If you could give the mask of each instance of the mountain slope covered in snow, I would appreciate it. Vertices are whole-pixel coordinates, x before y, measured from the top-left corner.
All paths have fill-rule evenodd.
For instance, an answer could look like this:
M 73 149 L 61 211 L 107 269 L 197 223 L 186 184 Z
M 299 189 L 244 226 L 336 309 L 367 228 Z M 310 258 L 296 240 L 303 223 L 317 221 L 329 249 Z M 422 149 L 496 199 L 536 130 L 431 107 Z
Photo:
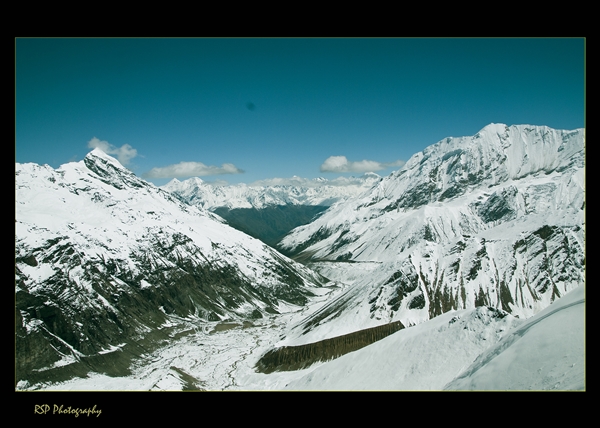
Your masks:
M 66 164 L 55 170 L 46 165 L 16 164 L 16 342 L 17 380 L 68 377 L 75 374 L 84 374 L 91 367 L 117 375 L 127 374 L 128 361 L 118 364 L 110 356 L 137 357 L 169 337 L 170 318 L 177 317 L 208 321 L 255 319 L 302 307 L 326 281 L 317 274 L 283 256 L 261 242 L 223 224 L 222 219 L 201 208 L 189 206 L 168 193 L 138 178 L 112 158 L 96 148 L 80 162 Z
M 462 373 L 443 388 L 447 390 L 584 390 L 586 386 L 585 378 L 586 370 L 585 345 L 585 287 L 579 286 L 511 331 L 497 343 L 487 349 Z
M 481 307 L 450 312 L 410 328 L 399 331 L 367 347 L 321 365 L 278 387 L 291 390 L 491 390 L 585 390 L 585 344 L 584 287 L 580 286 L 556 301 L 546 309 L 526 320 L 518 319 L 503 311 L 488 307 Z
M 567 131 L 540 126 L 490 124 L 472 137 L 447 138 L 414 155 L 401 169 L 382 180 L 362 196 L 336 204 L 312 223 L 297 228 L 282 240 L 281 246 L 329 278 L 353 284 L 350 290 L 299 326 L 298 341 L 308 341 L 309 335 L 320 339 L 330 336 L 329 331 L 343 333 L 392 321 L 402 321 L 405 326 L 415 324 L 452 310 L 489 306 L 503 310 L 521 318 L 532 316 L 556 299 L 584 282 L 585 246 L 584 133 L 583 129 Z

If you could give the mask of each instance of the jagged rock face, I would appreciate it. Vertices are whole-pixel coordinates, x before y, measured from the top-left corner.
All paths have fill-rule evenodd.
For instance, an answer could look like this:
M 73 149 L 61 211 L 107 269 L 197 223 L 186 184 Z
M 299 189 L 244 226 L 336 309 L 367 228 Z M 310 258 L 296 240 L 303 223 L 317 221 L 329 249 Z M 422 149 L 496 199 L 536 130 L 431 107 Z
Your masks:
M 472 137 L 447 138 L 413 156 L 402 169 L 393 174 L 382 187 L 383 197 L 392 203 L 387 207 L 404 209 L 417 208 L 434 202 L 450 200 L 465 194 L 472 189 L 491 188 L 513 180 L 518 180 L 540 173 L 549 174 L 583 166 L 583 130 L 567 131 L 556 130 L 549 128 L 523 125 L 510 127 L 500 124 L 491 124 Z
M 17 380 L 39 378 L 43 368 L 64 366 L 72 361 L 86 361 L 88 368 L 111 351 L 129 349 L 130 355 L 139 355 L 147 347 L 168 337 L 169 318 L 190 317 L 200 321 L 255 318 L 304 305 L 312 294 L 311 288 L 321 286 L 322 277 L 281 255 L 260 242 L 223 224 L 219 218 L 204 210 L 184 204 L 172 195 L 138 178 L 109 156 L 95 149 L 81 162 L 64 165 L 58 169 L 31 164 L 16 164 L 16 312 Z
M 526 125 L 510 126 L 492 124 L 472 137 L 448 138 L 413 156 L 402 169 L 385 178 L 368 194 L 334 206 L 311 224 L 296 229 L 283 239 L 280 245 L 300 260 L 311 262 L 328 261 L 345 262 L 354 282 L 362 291 L 352 291 L 354 298 L 340 297 L 338 303 L 332 302 L 329 309 L 343 323 L 342 313 L 350 307 L 371 322 L 400 320 L 408 325 L 431 318 L 449 310 L 488 305 L 522 316 L 529 316 L 551 303 L 554 299 L 584 282 L 584 130 L 564 131 Z M 337 279 L 331 263 L 319 263 L 318 267 L 324 275 Z M 375 268 L 364 269 L 370 262 Z

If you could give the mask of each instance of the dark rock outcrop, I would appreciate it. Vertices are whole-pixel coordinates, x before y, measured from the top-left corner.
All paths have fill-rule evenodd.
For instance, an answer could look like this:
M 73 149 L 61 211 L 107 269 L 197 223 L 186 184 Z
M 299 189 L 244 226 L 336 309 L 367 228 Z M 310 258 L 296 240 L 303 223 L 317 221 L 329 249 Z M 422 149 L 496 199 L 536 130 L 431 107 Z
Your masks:
M 264 354 L 256 365 L 256 369 L 260 372 L 265 373 L 270 373 L 274 371 L 287 371 L 303 369 L 319 361 L 323 362 L 337 358 L 343 355 L 360 349 L 386 337 L 404 328 L 404 325 L 398 321 L 391 323 L 362 330 L 336 337 L 322 340 L 318 342 L 296 346 L 286 346 L 271 350 Z

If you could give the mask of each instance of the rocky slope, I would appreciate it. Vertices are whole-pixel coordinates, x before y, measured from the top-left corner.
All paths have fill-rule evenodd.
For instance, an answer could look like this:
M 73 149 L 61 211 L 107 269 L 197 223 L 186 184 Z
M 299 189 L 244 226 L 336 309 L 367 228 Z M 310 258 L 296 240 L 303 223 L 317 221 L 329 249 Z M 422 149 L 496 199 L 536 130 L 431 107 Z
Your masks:
M 66 164 L 55 170 L 46 165 L 16 164 L 16 268 L 16 358 L 17 380 L 60 379 L 92 370 L 118 375 L 126 374 L 129 361 L 170 337 L 174 319 L 193 319 L 199 322 L 257 318 L 286 311 L 305 304 L 316 289 L 325 283 L 324 278 L 283 256 L 262 243 L 224 224 L 220 218 L 203 209 L 185 204 L 170 194 L 138 178 L 115 160 L 96 149 L 81 162 Z
M 453 309 L 491 306 L 521 317 L 529 317 L 584 281 L 585 257 L 584 133 L 583 129 L 567 131 L 538 126 L 490 124 L 472 137 L 447 138 L 414 155 L 401 169 L 380 181 L 372 190 L 360 197 L 336 204 L 314 222 L 296 229 L 283 239 L 280 245 L 327 276 L 354 284 L 347 293 L 311 317 L 299 330 L 306 334 L 307 328 L 320 330 L 311 339 L 327 337 L 328 330 L 341 331 L 328 323 L 332 322 L 348 332 L 384 322 L 401 321 L 406 325 L 418 323 Z

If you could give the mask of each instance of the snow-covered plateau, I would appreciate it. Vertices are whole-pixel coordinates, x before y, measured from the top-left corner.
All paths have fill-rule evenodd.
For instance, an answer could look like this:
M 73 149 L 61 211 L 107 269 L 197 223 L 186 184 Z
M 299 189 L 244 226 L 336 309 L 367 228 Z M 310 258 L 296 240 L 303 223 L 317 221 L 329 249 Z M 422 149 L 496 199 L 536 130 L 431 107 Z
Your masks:
M 190 206 L 183 198 L 142 181 L 106 154 L 94 149 L 83 161 L 53 168 L 31 164 L 16 165 L 16 390 L 585 390 L 585 225 L 584 130 L 563 131 L 540 126 L 491 124 L 472 137 L 447 138 L 414 155 L 401 169 L 373 183 L 371 188 L 339 201 L 308 225 L 296 228 L 281 241 L 293 260 L 229 226 L 199 203 Z M 277 350 L 308 354 L 323 343 L 392 323 L 402 329 L 336 358 L 325 355 L 304 369 L 288 370 L 282 364 L 267 372 L 257 369 L 267 353 Z

